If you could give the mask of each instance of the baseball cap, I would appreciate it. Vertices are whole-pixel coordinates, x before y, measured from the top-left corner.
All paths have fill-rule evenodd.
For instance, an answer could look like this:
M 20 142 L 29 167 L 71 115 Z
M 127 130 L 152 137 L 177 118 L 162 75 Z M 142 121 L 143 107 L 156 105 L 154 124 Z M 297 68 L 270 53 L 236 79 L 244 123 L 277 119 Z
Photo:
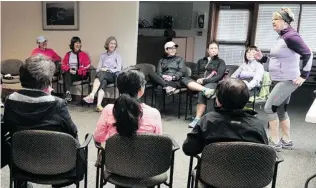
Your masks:
M 38 36 L 36 41 L 38 42 L 36 43 L 42 43 L 46 41 L 47 39 L 43 36 Z
M 172 41 L 170 41 L 168 42 L 164 45 L 164 49 L 170 48 L 174 46 L 177 47 L 179 46 Z

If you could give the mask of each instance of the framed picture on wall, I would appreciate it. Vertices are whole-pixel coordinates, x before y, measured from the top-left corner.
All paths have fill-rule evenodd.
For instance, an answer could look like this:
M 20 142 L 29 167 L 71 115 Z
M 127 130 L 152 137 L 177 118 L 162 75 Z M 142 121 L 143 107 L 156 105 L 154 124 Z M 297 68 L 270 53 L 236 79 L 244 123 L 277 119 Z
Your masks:
M 79 2 L 77 1 L 73 1 L 69 2 L 65 1 L 44 1 L 46 2 L 42 2 L 42 10 L 43 26 L 43 30 L 79 30 Z

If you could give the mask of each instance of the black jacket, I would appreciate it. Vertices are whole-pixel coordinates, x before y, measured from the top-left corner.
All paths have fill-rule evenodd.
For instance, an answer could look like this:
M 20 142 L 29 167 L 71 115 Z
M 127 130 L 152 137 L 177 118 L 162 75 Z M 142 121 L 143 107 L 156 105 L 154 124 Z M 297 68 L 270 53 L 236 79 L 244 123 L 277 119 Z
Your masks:
M 25 130 L 45 130 L 56 131 L 70 134 L 75 138 L 77 138 L 77 127 L 73 122 L 71 118 L 65 101 L 64 100 L 37 90 L 29 90 L 23 89 L 8 96 L 5 103 L 4 114 L 4 123 L 2 129 L 5 132 L 9 132 L 12 136 L 14 132 Z
M 211 143 L 223 142 L 240 141 L 257 143 L 268 144 L 268 139 L 264 127 L 264 122 L 255 117 L 256 112 L 252 111 L 247 111 L 241 110 L 231 111 L 220 109 L 214 109 L 216 111 L 205 114 L 191 132 L 187 134 L 187 137 L 183 144 L 183 150 L 186 155 L 193 156 L 201 153 L 205 146 Z
M 159 76 L 166 75 L 175 76 L 175 79 L 173 80 L 179 80 L 184 76 L 185 76 L 186 69 L 185 68 L 185 63 L 183 58 L 178 56 L 174 56 L 168 57 L 166 56 L 159 60 L 157 67 L 157 72 Z
M 217 72 L 217 75 L 207 79 L 204 79 L 203 83 L 204 85 L 208 83 L 215 83 L 223 79 L 226 69 L 226 65 L 224 60 L 220 59 L 218 56 L 214 56 L 209 62 L 208 57 L 205 57 L 199 60 L 198 59 L 196 70 L 192 71 L 194 72 L 192 73 L 194 78 L 204 78 L 211 74 L 213 70 Z

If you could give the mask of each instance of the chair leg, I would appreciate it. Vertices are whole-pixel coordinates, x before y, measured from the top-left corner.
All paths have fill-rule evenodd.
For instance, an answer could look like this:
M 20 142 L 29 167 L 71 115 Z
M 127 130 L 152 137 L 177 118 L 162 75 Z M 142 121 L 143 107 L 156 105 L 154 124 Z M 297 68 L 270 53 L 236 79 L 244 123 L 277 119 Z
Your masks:
M 166 99 L 165 94 L 164 90 L 162 90 L 163 104 L 163 109 L 165 112 L 165 97 Z
M 178 111 L 178 119 L 180 119 L 180 115 L 181 101 L 181 93 L 179 93 L 179 98 Z
M 190 114 L 192 117 L 193 112 L 192 111 L 193 106 L 192 108 L 192 98 L 193 98 L 191 94 L 190 97 L 190 106 L 189 104 L 190 110 Z
M 76 184 L 76 188 L 79 188 L 80 186 L 80 182 L 77 181 Z
M 99 186 L 99 179 L 100 169 L 101 168 L 97 167 L 96 176 L 96 188 L 100 187 Z
M 187 119 L 187 115 L 188 105 L 188 101 L 189 95 L 187 90 L 186 95 L 186 101 L 185 114 L 185 121 Z
M 311 180 L 316 177 L 316 174 L 314 174 L 314 175 L 308 178 L 305 184 L 305 188 L 308 188 L 308 185 Z
M 151 104 L 152 102 L 152 108 L 154 106 L 154 102 L 156 98 L 157 97 L 153 94 L 155 94 L 154 89 L 154 85 L 152 88 L 152 99 Z

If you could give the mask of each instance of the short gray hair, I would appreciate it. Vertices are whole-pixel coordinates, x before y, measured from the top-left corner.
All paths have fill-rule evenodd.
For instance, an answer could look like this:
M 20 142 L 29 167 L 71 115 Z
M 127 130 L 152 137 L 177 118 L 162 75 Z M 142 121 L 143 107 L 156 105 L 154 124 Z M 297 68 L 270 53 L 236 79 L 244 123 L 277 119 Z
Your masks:
M 117 39 L 113 36 L 111 36 L 107 38 L 104 46 L 105 49 L 108 50 L 109 43 L 113 40 L 117 41 L 116 42 L 116 48 L 114 49 L 117 49 L 118 45 Z
M 35 55 L 30 57 L 24 62 L 20 68 L 20 79 L 22 87 L 26 88 L 35 89 L 39 89 L 41 90 L 49 87 L 52 83 L 52 79 L 54 75 L 55 71 L 55 65 L 53 61 L 49 58 L 43 55 L 38 54 L 40 55 Z

